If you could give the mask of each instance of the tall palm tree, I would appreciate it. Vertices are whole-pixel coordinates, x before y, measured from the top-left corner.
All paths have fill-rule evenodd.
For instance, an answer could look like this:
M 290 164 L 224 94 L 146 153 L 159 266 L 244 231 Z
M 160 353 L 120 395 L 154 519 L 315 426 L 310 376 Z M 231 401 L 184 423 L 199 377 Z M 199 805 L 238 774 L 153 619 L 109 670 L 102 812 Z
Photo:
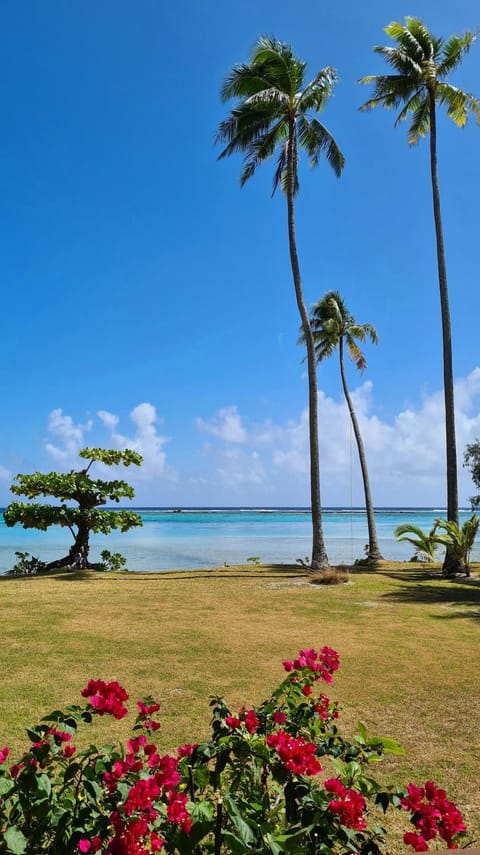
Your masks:
M 345 350 L 361 372 L 366 368 L 366 360 L 358 342 L 364 343 L 368 338 L 374 345 L 379 340 L 374 326 L 368 323 L 361 325 L 356 323 L 355 319 L 348 310 L 340 293 L 336 291 L 329 291 L 312 308 L 310 322 L 314 339 L 316 360 L 318 364 L 326 358 L 331 356 L 338 349 L 342 387 L 349 411 L 358 451 L 363 482 L 368 529 L 368 561 L 373 564 L 382 559 L 377 537 L 374 510 L 371 494 L 365 450 L 358 421 L 350 394 L 345 373 L 344 354 Z
M 452 35 L 447 41 L 433 36 L 419 18 L 407 17 L 404 24 L 393 22 L 384 30 L 396 46 L 375 46 L 374 51 L 382 55 L 396 74 L 366 76 L 360 82 L 374 84 L 373 97 L 361 106 L 364 111 L 380 105 L 388 109 L 401 107 L 395 123 L 396 127 L 410 115 L 411 119 L 408 131 L 409 145 L 417 144 L 422 137 L 430 133 L 430 164 L 442 323 L 447 481 L 447 514 L 449 520 L 458 524 L 458 487 L 454 408 L 454 395 L 451 330 L 446 267 L 437 166 L 437 104 L 445 107 L 449 118 L 458 126 L 464 126 L 470 112 L 480 115 L 480 102 L 472 95 L 445 81 L 446 77 L 457 68 L 478 36 L 467 31 L 462 35 Z M 444 565 L 446 575 L 453 575 L 458 567 L 452 552 L 447 550 Z
M 216 141 L 226 145 L 219 158 L 239 152 L 245 156 L 240 179 L 241 186 L 253 176 L 258 166 L 274 155 L 278 155 L 273 180 L 273 194 L 280 185 L 287 199 L 289 250 L 296 300 L 301 319 L 307 353 L 309 400 L 309 430 L 311 505 L 313 534 L 312 543 L 312 569 L 320 570 L 329 566 L 324 542 L 321 512 L 318 436 L 318 404 L 314 344 L 303 293 L 300 269 L 296 245 L 294 200 L 299 188 L 298 163 L 301 148 L 307 153 L 312 167 L 316 167 L 322 152 L 338 178 L 344 165 L 344 158 L 330 132 L 316 117 L 326 104 L 336 82 L 336 74 L 333 68 L 327 67 L 318 72 L 310 82 L 305 82 L 306 64 L 295 57 L 290 46 L 273 38 L 261 37 L 254 47 L 250 62 L 235 66 L 224 82 L 221 93 L 224 102 L 234 98 L 238 100 L 228 117 L 219 127 Z

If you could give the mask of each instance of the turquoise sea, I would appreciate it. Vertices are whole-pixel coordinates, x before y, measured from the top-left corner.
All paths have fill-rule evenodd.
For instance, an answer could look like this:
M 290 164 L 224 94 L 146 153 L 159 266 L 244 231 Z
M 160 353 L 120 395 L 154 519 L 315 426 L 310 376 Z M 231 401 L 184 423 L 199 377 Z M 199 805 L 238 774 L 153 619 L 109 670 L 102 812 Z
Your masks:
M 143 520 L 143 527 L 123 534 L 92 535 L 91 561 L 99 560 L 101 550 L 120 551 L 127 559 L 127 567 L 132 570 L 159 571 L 217 566 L 225 564 L 245 563 L 249 556 L 258 556 L 262 562 L 291 563 L 310 554 L 311 528 L 309 510 L 305 508 L 187 508 L 181 510 L 164 508 L 136 508 Z M 27 552 L 47 561 L 62 557 L 67 552 L 71 542 L 69 530 L 53 527 L 45 532 L 23 529 L 20 525 L 8 529 L 0 516 L 0 573 L 5 573 L 15 562 L 15 551 Z M 324 511 L 324 534 L 329 558 L 332 563 L 352 563 L 356 558 L 363 557 L 367 536 L 366 514 L 362 509 L 329 508 Z M 376 510 L 377 533 L 384 558 L 408 560 L 414 552 L 408 544 L 398 544 L 393 537 L 393 529 L 402 522 L 411 522 L 428 531 L 436 517 L 446 517 L 444 509 L 406 508 L 382 508 Z M 471 555 L 474 560 L 480 560 L 480 542 Z M 465 509 L 461 514 L 461 523 L 472 513 Z

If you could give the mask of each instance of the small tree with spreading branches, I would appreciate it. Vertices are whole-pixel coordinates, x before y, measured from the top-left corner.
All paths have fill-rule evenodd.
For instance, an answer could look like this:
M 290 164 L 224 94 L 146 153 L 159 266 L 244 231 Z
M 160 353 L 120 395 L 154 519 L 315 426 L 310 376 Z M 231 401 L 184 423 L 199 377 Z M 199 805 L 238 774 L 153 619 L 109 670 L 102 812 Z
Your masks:
M 109 510 L 101 507 L 109 501 L 118 503 L 121 499 L 134 497 L 134 489 L 123 480 L 108 481 L 90 478 L 89 471 L 93 463 L 101 463 L 107 466 L 129 465 L 141 465 L 142 456 L 131 449 L 122 450 L 91 448 L 86 447 L 79 452 L 79 456 L 89 462 L 84 469 L 62 473 L 52 472 L 45 474 L 40 473 L 17 475 L 11 489 L 14 494 L 26 496 L 30 500 L 43 496 L 50 496 L 60 501 L 57 505 L 15 501 L 6 508 L 4 515 L 6 525 L 11 527 L 20 522 L 25 529 L 34 528 L 43 531 L 54 525 L 68 528 L 73 536 L 74 542 L 67 555 L 44 565 L 46 570 L 64 567 L 69 570 L 90 568 L 89 555 L 89 537 L 91 532 L 107 534 L 117 529 L 124 532 L 143 523 L 139 514 L 126 510 Z

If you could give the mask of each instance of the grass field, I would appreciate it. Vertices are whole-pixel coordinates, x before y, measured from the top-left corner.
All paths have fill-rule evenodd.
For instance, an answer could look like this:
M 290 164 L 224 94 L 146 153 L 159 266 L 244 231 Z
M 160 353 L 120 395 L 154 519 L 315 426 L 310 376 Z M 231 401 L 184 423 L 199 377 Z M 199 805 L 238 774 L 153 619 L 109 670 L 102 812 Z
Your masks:
M 395 783 L 435 779 L 461 807 L 477 845 L 480 838 L 480 729 L 480 679 L 479 662 L 480 622 L 480 581 L 474 572 L 472 579 L 450 582 L 434 576 L 431 570 L 398 564 L 373 573 L 353 571 L 348 584 L 335 586 L 313 585 L 299 568 L 252 567 L 164 574 L 72 574 L 18 579 L 0 577 L 0 612 L 3 632 L 0 653 L 0 747 L 8 744 L 16 755 L 24 743 L 24 728 L 54 708 L 79 700 L 79 692 L 89 678 L 117 679 L 127 688 L 133 701 L 150 692 L 162 702 L 162 745 L 166 750 L 184 741 L 198 741 L 208 730 L 208 696 L 223 693 L 233 706 L 260 702 L 283 677 L 281 660 L 293 656 L 300 647 L 329 645 L 340 651 L 341 667 L 329 695 L 343 704 L 342 722 L 349 734 L 361 718 L 373 734 L 397 738 L 407 751 L 404 757 L 387 760 L 374 774 Z M 110 720 L 99 725 L 98 738 L 126 737 L 129 724 Z

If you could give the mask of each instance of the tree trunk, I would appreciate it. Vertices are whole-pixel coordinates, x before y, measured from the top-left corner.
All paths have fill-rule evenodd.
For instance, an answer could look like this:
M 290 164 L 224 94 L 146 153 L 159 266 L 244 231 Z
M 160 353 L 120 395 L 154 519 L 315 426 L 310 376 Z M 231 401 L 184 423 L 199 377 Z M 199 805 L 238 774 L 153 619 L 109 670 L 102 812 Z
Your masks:
M 447 519 L 458 525 L 458 492 L 454 397 L 452 348 L 447 276 L 439 191 L 437 165 L 436 110 L 434 89 L 429 89 L 430 122 L 430 151 L 431 175 L 436 242 L 442 325 L 445 415 L 446 460 L 447 476 Z M 461 564 L 447 548 L 443 568 L 444 575 L 450 576 L 461 571 Z
M 350 415 L 357 446 L 363 482 L 367 519 L 369 544 L 368 545 L 368 559 L 369 563 L 374 564 L 383 559 L 378 543 L 377 537 L 374 511 L 370 488 L 366 456 L 357 418 L 347 384 L 344 365 L 343 336 L 339 337 L 339 348 L 340 370 L 343 389 Z
M 312 553 L 311 566 L 312 570 L 326 570 L 329 565 L 323 534 L 320 489 L 320 476 L 318 426 L 318 396 L 315 354 L 313 336 L 303 294 L 296 244 L 294 213 L 294 204 L 296 165 L 296 152 L 295 125 L 293 117 L 289 124 L 289 131 L 287 165 L 287 196 L 289 245 L 291 266 L 297 304 L 300 315 L 307 354 L 309 398 L 309 432 L 311 511 L 312 517 Z
M 89 537 L 90 529 L 88 525 L 84 524 L 80 524 L 73 544 L 67 556 L 48 563 L 45 568 L 47 570 L 63 568 L 71 571 L 79 569 L 89 569 L 91 566 L 88 560 L 89 550 Z

